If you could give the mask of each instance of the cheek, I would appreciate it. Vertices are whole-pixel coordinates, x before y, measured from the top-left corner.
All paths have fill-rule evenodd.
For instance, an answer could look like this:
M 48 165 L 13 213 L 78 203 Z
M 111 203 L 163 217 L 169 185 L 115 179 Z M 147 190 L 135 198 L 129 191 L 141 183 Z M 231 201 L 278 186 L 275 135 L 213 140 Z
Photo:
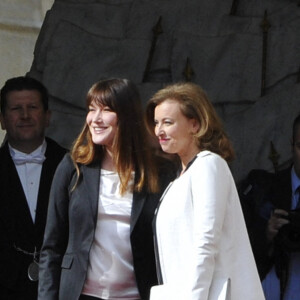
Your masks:
M 117 127 L 118 123 L 117 118 L 113 118 L 111 121 L 112 126 Z
M 174 138 L 176 139 L 178 131 L 178 128 L 174 127 L 176 126 L 171 126 L 167 128 L 166 128 L 165 132 L 168 137 L 170 138 Z
M 109 113 L 111 114 L 103 115 L 103 119 L 104 123 L 106 123 L 110 125 L 110 126 L 117 127 L 118 123 L 118 121 L 116 116 L 117 115 L 113 113 Z
M 4 119 L 6 120 L 3 120 L 3 126 L 6 128 L 11 128 L 16 127 L 16 126 L 18 122 L 18 118 L 17 118 L 13 116 L 9 116 Z

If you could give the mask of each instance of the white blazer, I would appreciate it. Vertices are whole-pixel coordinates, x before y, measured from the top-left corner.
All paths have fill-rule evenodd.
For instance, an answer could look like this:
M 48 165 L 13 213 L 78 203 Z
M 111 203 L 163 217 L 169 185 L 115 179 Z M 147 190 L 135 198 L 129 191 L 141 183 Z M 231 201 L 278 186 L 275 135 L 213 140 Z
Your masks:
M 237 300 L 265 300 L 250 244 L 235 184 L 226 161 L 217 154 L 207 151 L 203 151 L 198 154 L 196 159 L 186 172 L 173 182 L 163 198 L 158 210 L 155 227 L 156 232 L 158 256 L 164 285 L 153 288 L 150 300 L 160 299 L 164 293 L 163 300 L 198 300 L 215 299 L 210 291 L 216 282 L 229 282 L 229 293 L 226 299 Z

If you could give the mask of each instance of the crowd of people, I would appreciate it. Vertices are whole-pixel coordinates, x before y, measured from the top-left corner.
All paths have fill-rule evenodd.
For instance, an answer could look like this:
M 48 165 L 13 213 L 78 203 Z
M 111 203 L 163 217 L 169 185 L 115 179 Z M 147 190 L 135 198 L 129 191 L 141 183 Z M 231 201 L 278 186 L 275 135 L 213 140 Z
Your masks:
M 204 90 L 197 84 L 187 82 L 170 84 L 156 92 L 148 102 L 144 113 L 139 91 L 131 80 L 115 78 L 104 79 L 94 83 L 87 93 L 85 101 L 87 113 L 82 129 L 68 151 L 45 135 L 51 118 L 46 87 L 36 79 L 26 76 L 10 78 L 1 89 L 1 107 L 0 120 L 2 129 L 6 130 L 6 138 L 0 149 L 0 299 L 9 300 L 240 300 L 293 300 L 300 292 L 300 286 L 297 281 L 300 276 L 300 218 L 298 214 L 298 204 L 300 180 L 300 115 L 294 121 L 292 142 L 293 166 L 275 174 L 262 170 L 253 170 L 237 190 L 229 165 L 235 157 L 233 147 L 211 102 Z

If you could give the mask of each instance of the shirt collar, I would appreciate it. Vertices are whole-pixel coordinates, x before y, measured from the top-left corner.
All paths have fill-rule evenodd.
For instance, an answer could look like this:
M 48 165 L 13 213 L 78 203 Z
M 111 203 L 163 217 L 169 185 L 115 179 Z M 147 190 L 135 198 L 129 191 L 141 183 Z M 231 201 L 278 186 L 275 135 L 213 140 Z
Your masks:
M 37 155 L 41 154 L 44 155 L 46 151 L 47 145 L 47 143 L 45 139 L 44 139 L 42 144 L 32 152 L 28 154 L 31 155 Z M 26 156 L 26 153 L 19 151 L 18 150 L 14 148 L 8 143 L 10 153 L 12 157 L 19 154 L 25 154 Z

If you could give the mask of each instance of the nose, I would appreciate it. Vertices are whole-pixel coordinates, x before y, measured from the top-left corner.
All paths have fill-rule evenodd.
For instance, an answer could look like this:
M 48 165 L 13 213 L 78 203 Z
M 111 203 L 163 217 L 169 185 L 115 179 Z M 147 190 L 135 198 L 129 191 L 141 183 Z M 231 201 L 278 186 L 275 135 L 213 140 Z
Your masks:
M 163 129 L 161 124 L 157 123 L 156 122 L 155 129 L 155 134 L 157 137 L 163 134 Z
M 27 119 L 29 116 L 29 111 L 25 106 L 23 109 L 22 107 L 21 114 L 21 115 L 23 119 Z
M 98 122 L 102 120 L 102 111 L 101 109 L 97 109 L 93 117 L 93 121 L 95 122 L 99 121 Z

